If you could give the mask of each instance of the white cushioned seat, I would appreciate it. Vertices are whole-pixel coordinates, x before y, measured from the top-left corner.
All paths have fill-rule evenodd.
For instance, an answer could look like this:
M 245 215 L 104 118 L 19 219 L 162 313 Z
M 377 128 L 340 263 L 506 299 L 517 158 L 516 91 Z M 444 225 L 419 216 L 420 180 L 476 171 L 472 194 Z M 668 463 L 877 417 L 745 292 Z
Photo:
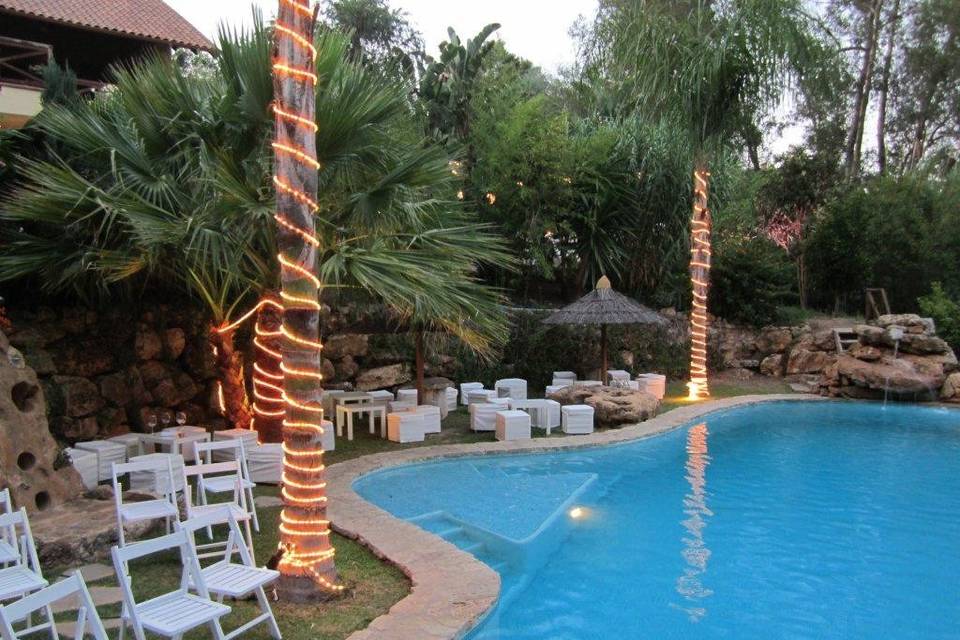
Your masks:
M 425 415 L 414 410 L 408 410 L 388 414 L 387 420 L 388 430 L 388 439 L 397 443 L 423 442 L 425 435 L 424 427 Z
M 512 440 L 531 439 L 531 419 L 529 414 L 523 411 L 517 410 L 496 411 L 496 439 L 500 441 Z

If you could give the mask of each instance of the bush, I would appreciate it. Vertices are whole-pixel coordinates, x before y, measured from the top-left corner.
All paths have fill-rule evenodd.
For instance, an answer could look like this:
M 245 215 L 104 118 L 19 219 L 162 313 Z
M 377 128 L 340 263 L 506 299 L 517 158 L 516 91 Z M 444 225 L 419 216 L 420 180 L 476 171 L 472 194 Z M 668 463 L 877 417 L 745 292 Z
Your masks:
M 779 307 L 796 301 L 793 269 L 783 252 L 769 241 L 761 238 L 755 238 L 736 243 L 730 242 L 722 244 L 720 250 L 714 252 L 715 263 L 712 272 L 712 287 L 709 295 L 711 313 L 730 321 L 748 324 L 757 327 L 777 323 L 779 319 Z
M 922 315 L 932 317 L 936 324 L 938 335 L 948 342 L 956 353 L 960 348 L 960 304 L 949 297 L 939 282 L 933 282 L 930 294 L 918 298 L 917 302 Z

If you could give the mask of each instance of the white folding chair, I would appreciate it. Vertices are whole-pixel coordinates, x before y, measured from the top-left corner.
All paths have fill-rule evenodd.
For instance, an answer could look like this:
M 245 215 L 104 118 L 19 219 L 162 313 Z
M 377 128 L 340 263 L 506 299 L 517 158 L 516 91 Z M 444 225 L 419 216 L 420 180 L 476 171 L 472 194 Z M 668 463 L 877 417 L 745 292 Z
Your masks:
M 208 625 L 214 640 L 226 640 L 219 619 L 231 611 L 230 607 L 210 599 L 195 551 L 185 530 L 180 531 L 157 538 L 133 543 L 122 548 L 116 545 L 112 549 L 113 563 L 122 592 L 123 606 L 121 617 L 120 640 L 123 640 L 125 628 L 128 624 L 132 629 L 136 640 L 146 640 L 146 631 L 178 640 L 189 630 Z M 183 574 L 180 588 L 139 603 L 134 598 L 132 580 L 128 568 L 130 561 L 175 549 L 179 551 Z M 192 584 L 195 594 L 188 592 L 187 584 Z
M 172 531 L 172 522 L 177 521 L 179 517 L 172 467 L 169 456 L 162 459 L 153 459 L 119 464 L 115 462 L 112 467 L 112 480 L 118 527 L 118 540 L 121 547 L 126 546 L 124 527 L 126 523 L 161 519 L 165 520 L 167 534 Z M 156 483 L 163 491 L 163 497 L 144 501 L 124 503 L 120 477 L 137 472 L 151 472 L 166 477 L 165 481 Z
M 15 622 L 25 619 L 30 619 L 33 613 L 43 610 L 49 617 L 52 604 L 72 597 L 79 604 L 75 626 L 75 640 L 83 640 L 86 630 L 97 640 L 109 640 L 97 610 L 80 572 L 76 572 L 68 578 L 28 595 L 13 603 L 0 606 L 0 640 L 18 640 L 32 631 L 16 631 L 13 626 Z M 54 639 L 58 637 L 54 628 L 52 635 Z
M 249 470 L 246 451 L 243 439 L 237 438 L 224 441 L 204 442 L 198 442 L 194 443 L 195 460 L 199 463 L 213 464 L 214 451 L 225 451 L 231 457 L 239 462 L 242 479 L 242 487 L 252 518 L 254 530 L 259 533 L 259 525 L 253 491 L 257 485 L 252 480 Z M 207 477 L 202 475 L 198 479 L 198 504 L 207 505 L 207 493 L 216 494 L 228 493 L 234 491 L 235 483 L 230 476 Z
M 17 548 L 17 543 L 15 530 L 12 526 L 0 529 L 0 567 L 4 567 L 18 560 L 19 556 Z M 0 514 L 8 514 L 13 512 L 13 502 L 8 488 L 4 488 L 0 493 Z
M 187 465 L 184 468 L 184 479 L 186 488 L 184 492 L 186 516 L 187 519 L 211 515 L 210 524 L 227 524 L 231 515 L 239 522 L 243 522 L 246 533 L 247 548 L 253 554 L 251 526 L 251 516 L 247 505 L 246 492 L 242 489 L 243 479 L 240 469 L 240 463 L 236 460 L 216 463 Z M 191 477 L 196 477 L 196 487 L 198 495 L 202 494 L 201 484 L 218 477 L 227 477 L 233 485 L 233 495 L 231 501 L 208 504 L 193 504 L 189 486 Z M 218 555 L 216 551 L 225 543 L 214 542 L 196 547 L 198 551 L 204 551 L 197 556 L 203 558 Z M 212 526 L 207 529 L 212 540 Z
M 49 582 L 43 577 L 26 511 L 22 508 L 18 511 L 0 515 L 0 530 L 12 532 L 16 551 L 16 558 L 9 566 L 0 570 L 0 602 L 23 597 L 47 586 Z M 56 634 L 52 609 L 48 606 L 45 610 L 47 622 L 33 627 L 31 617 L 27 616 L 27 628 L 17 632 L 21 634 L 31 633 L 49 628 L 55 640 Z
M 279 571 L 256 567 L 252 556 L 242 542 L 243 537 L 237 520 L 230 513 L 228 517 L 229 535 L 222 559 L 201 569 L 204 582 L 209 593 L 220 601 L 225 597 L 232 598 L 245 598 L 252 594 L 256 597 L 261 614 L 226 635 L 228 640 L 241 634 L 259 624 L 266 622 L 272 637 L 281 640 L 281 633 L 265 592 L 265 587 L 279 579 Z M 189 539 L 196 551 L 195 540 L 196 531 L 218 524 L 215 517 L 210 515 L 190 519 L 180 523 L 178 527 L 186 531 Z M 233 562 L 234 553 L 239 554 L 240 562 Z M 193 583 L 188 581 L 188 588 L 193 589 Z

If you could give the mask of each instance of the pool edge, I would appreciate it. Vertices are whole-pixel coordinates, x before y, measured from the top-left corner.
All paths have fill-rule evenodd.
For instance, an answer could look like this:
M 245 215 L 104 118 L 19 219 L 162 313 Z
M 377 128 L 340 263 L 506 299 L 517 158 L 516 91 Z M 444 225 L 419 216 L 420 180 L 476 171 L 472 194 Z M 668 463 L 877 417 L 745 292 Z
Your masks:
M 515 441 L 441 445 L 375 454 L 331 465 L 328 469 L 329 516 L 334 530 L 367 546 L 378 556 L 396 565 L 412 582 L 411 592 L 384 614 L 373 620 L 367 628 L 350 634 L 349 640 L 455 640 L 470 631 L 494 605 L 499 595 L 500 579 L 496 572 L 470 554 L 413 524 L 397 518 L 362 498 L 352 487 L 356 479 L 374 471 L 423 461 L 483 454 L 529 453 L 600 446 L 637 440 L 673 430 L 709 413 L 732 408 L 771 402 L 834 401 L 820 396 L 796 394 L 740 396 L 696 403 L 674 409 L 645 422 L 617 429 L 585 435 Z

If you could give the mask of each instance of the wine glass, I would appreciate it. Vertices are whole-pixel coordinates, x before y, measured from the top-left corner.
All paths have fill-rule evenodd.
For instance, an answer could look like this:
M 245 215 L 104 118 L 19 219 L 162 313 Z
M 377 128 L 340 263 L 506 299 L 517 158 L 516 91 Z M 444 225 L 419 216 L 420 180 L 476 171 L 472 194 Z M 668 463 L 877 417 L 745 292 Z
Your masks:
M 187 418 L 185 412 L 179 410 L 175 415 L 177 425 L 182 427 L 186 424 Z
M 152 413 L 147 416 L 146 423 L 150 433 L 153 434 L 158 424 L 156 413 Z
M 164 411 L 161 416 L 161 422 L 164 428 L 168 428 L 172 420 L 172 417 L 169 411 Z

